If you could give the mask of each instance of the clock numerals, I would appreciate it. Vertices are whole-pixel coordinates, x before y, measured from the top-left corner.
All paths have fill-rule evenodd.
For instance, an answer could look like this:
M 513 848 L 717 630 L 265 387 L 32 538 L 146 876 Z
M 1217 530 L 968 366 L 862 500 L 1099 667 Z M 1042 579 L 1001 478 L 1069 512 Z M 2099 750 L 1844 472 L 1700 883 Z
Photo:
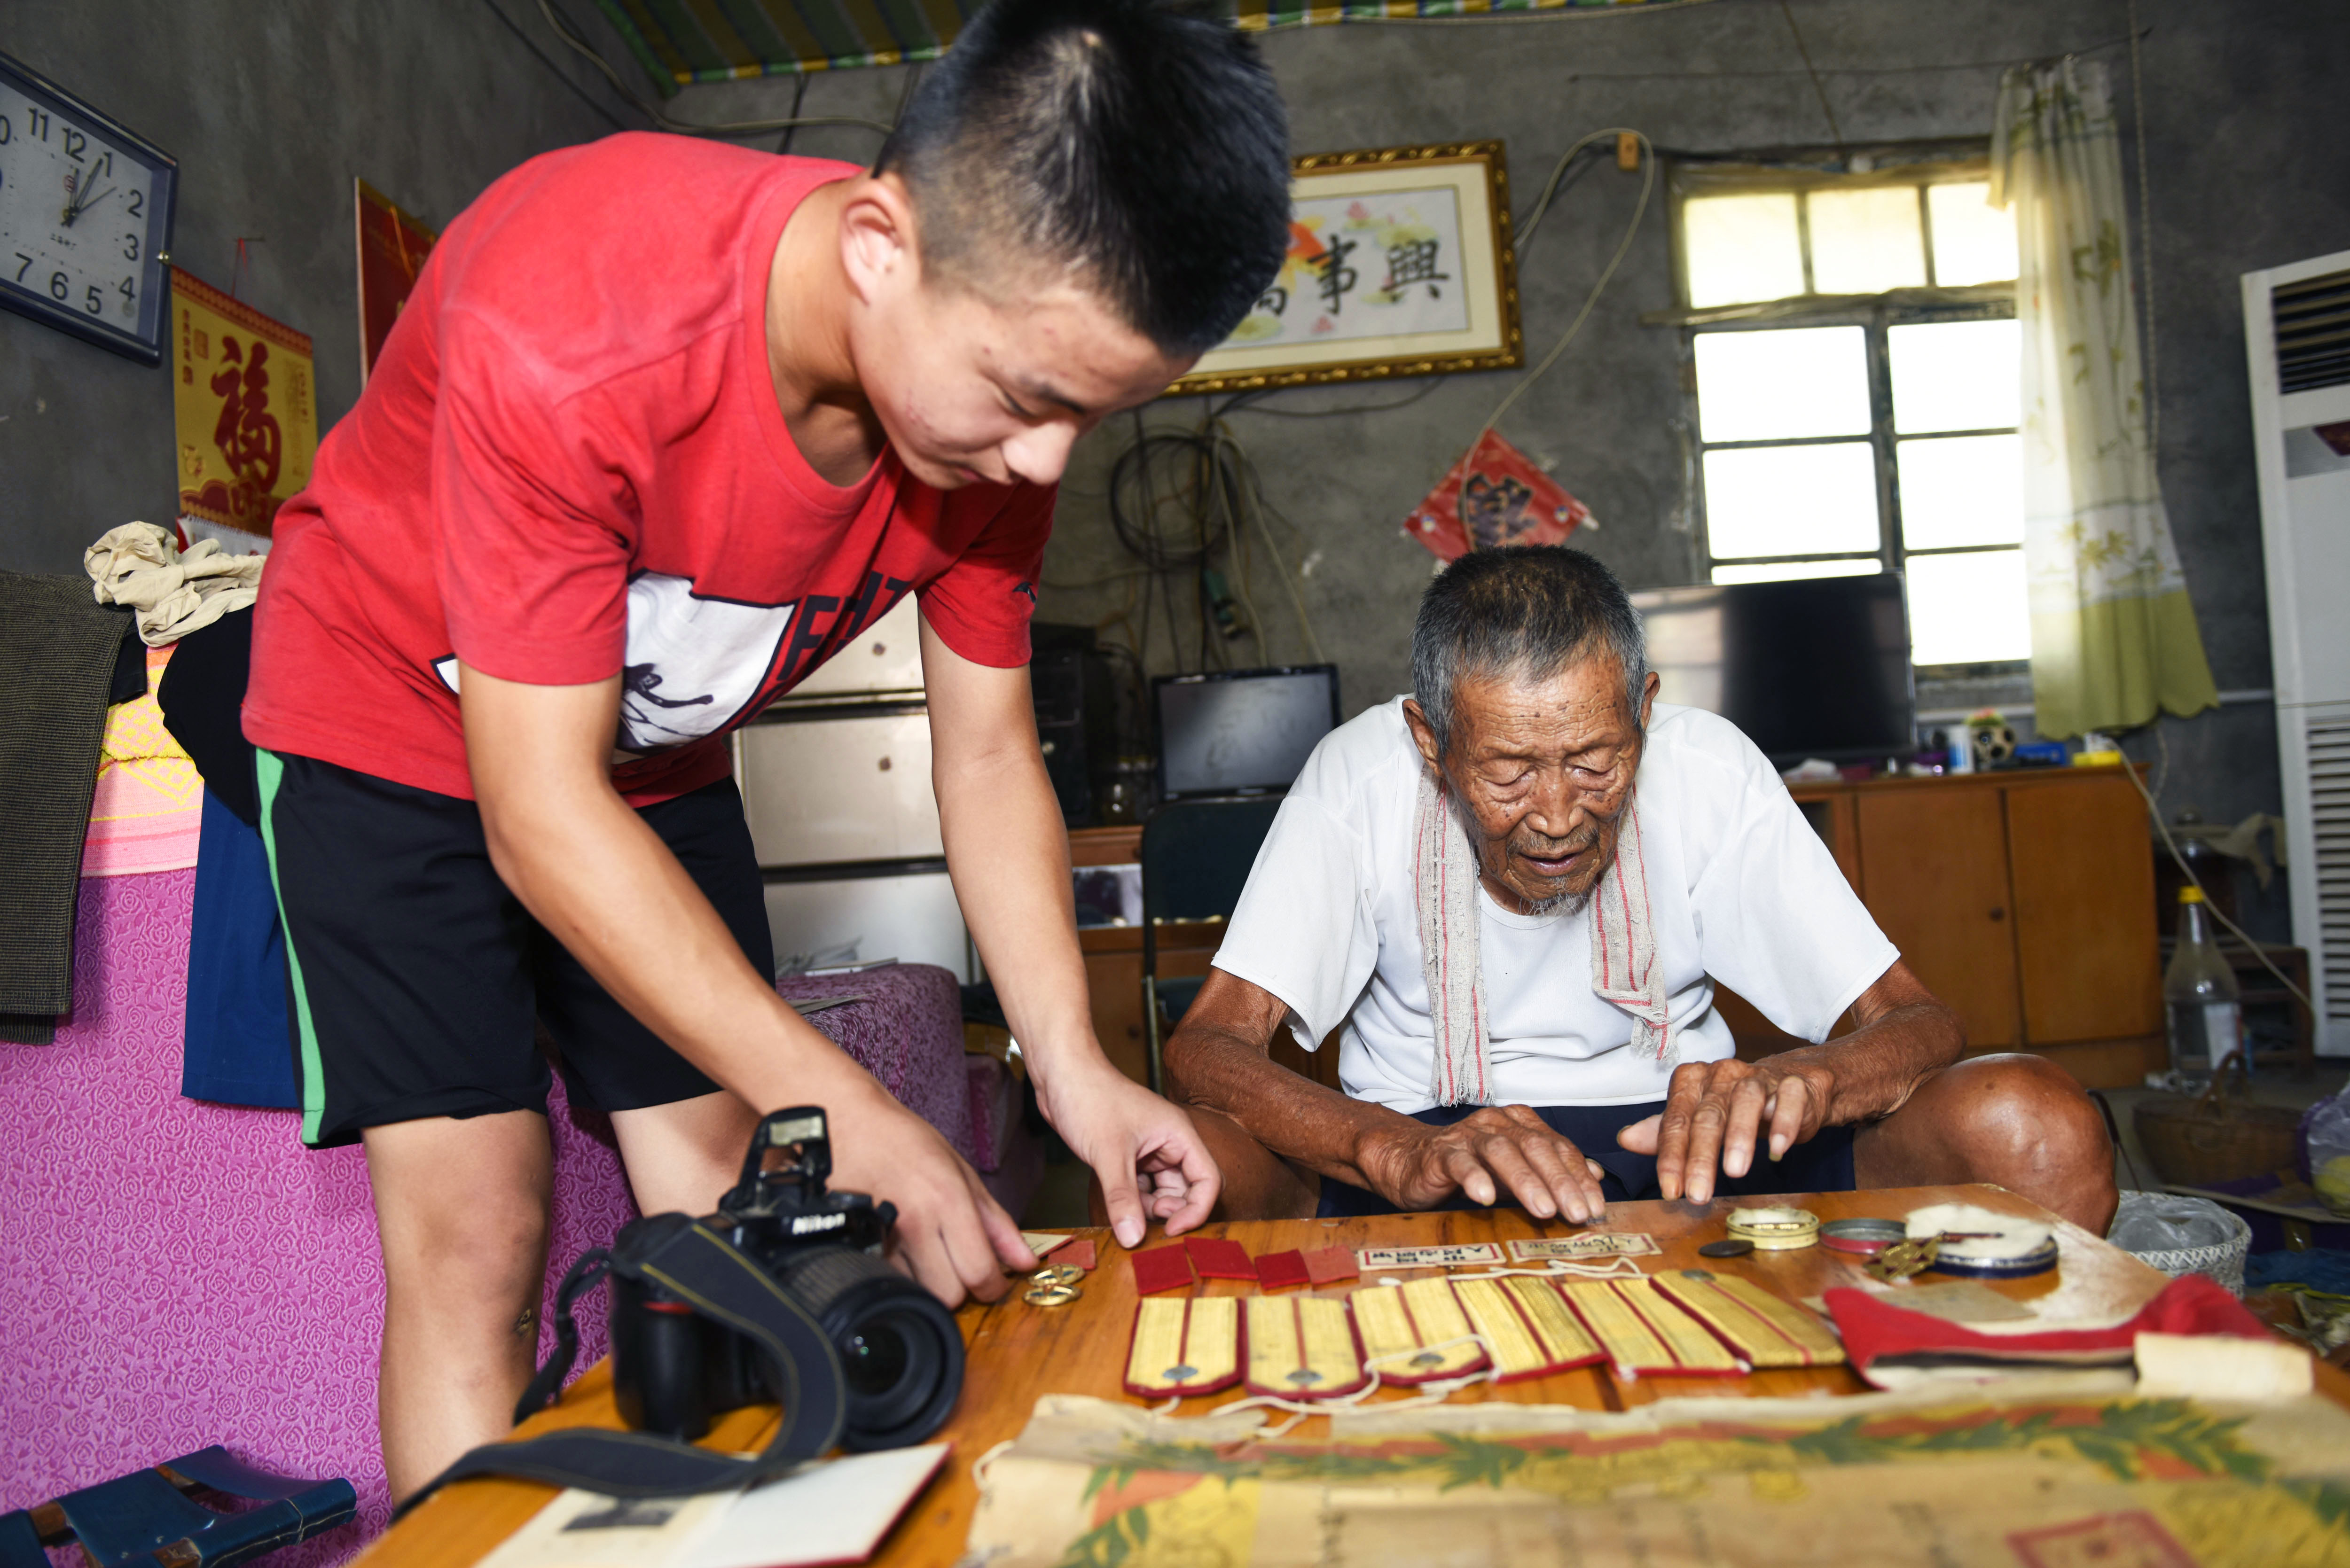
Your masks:
M 127 200 L 130 215 L 136 217 L 142 216 L 145 194 L 142 191 L 133 190 L 127 194 Z
M 25 253 L 15 253 L 20 265 L 16 273 L 14 281 L 21 283 L 32 264 L 33 258 Z
M 77 162 L 83 162 L 83 151 L 87 145 L 87 138 L 80 132 L 68 127 L 63 130 L 62 140 L 67 157 Z
M 124 259 L 134 262 L 140 259 L 140 238 L 136 233 L 125 234 L 126 247 L 123 253 Z
M 69 296 L 69 286 L 66 273 L 61 270 L 52 273 L 48 286 L 51 296 L 59 301 L 65 301 Z
M 49 139 L 50 118 L 47 113 L 36 108 L 28 106 L 26 109 L 27 131 L 46 143 Z
M 0 115 L 0 146 L 7 145 L 12 141 L 14 133 L 12 123 L 7 116 Z

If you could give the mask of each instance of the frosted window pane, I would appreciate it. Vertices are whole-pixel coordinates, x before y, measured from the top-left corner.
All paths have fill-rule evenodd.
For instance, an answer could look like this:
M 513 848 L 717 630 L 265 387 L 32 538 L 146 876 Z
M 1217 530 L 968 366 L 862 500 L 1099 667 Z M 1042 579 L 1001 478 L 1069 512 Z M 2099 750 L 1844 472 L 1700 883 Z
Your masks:
M 2021 550 L 1909 556 L 1905 564 L 1914 663 L 1920 666 L 2028 659 L 2031 650 L 2023 557 Z
M 1704 454 L 1703 466 L 1710 545 L 1714 557 L 1750 557 L 1856 553 L 1877 549 L 1879 538 L 1875 467 L 1870 444 L 1863 441 L 1800 446 L 1717 450 Z
M 1902 441 L 1897 446 L 1903 542 L 1909 550 L 2022 543 L 2023 523 L 2020 436 L 1998 435 Z
M 1814 291 L 1822 295 L 1874 294 L 1895 288 L 1922 286 L 1927 281 L 1917 190 L 1913 185 L 1848 190 L 1818 190 L 1809 195 L 1809 222 Z
M 2011 319 L 1893 326 L 1887 333 L 1896 430 L 1903 433 L 2016 427 L 2020 422 L 2020 324 Z
M 2015 279 L 2019 273 L 2017 243 L 2012 211 L 1990 207 L 1988 182 L 1931 185 L 1927 192 L 1932 230 L 1936 284 L 1946 288 Z
M 1707 442 L 1799 438 L 1867 433 L 1870 424 L 1865 330 L 1855 326 L 1698 334 L 1693 341 L 1702 439 Z
M 1718 585 L 1877 575 L 1882 568 L 1880 561 L 1874 556 L 1835 560 L 1716 566 L 1711 572 L 1711 583 Z
M 1682 232 L 1691 306 L 1697 307 L 1777 299 L 1804 293 L 1795 196 L 1791 192 L 1693 197 L 1682 206 Z

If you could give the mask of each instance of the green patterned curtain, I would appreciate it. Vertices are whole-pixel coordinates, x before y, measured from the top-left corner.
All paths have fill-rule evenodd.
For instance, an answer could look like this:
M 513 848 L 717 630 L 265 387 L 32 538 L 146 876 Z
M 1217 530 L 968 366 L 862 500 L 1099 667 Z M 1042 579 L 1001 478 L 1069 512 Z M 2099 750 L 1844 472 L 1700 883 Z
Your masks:
M 763 76 L 920 61 L 938 57 L 982 0 L 596 0 L 664 97 L 688 85 Z M 1374 19 L 1574 10 L 1608 5 L 1682 3 L 1688 0 L 1352 0 L 1340 5 L 1284 5 L 1270 0 L 1222 0 L 1238 26 L 1252 30 Z
M 2182 717 L 2217 705 L 2217 696 L 2161 498 L 2150 448 L 2116 124 L 2104 66 L 2069 57 L 2057 64 L 2012 68 L 2002 79 L 1991 161 L 1992 204 L 2014 206 L 2021 260 L 2015 310 L 2022 328 L 2026 544 L 2036 728 L 2050 738 L 2137 727 L 2164 711 Z

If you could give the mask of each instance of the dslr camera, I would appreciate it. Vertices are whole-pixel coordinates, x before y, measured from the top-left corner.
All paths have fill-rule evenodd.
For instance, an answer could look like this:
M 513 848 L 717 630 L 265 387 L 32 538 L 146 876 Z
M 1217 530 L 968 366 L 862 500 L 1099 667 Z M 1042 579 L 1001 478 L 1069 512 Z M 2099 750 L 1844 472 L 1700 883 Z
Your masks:
M 897 1215 L 893 1205 L 865 1194 L 827 1189 L 831 1160 L 825 1112 L 816 1106 L 770 1113 L 753 1135 L 739 1183 L 722 1199 L 717 1213 L 700 1221 L 764 1272 L 818 1324 L 837 1355 L 848 1397 L 842 1444 L 851 1450 L 880 1449 L 919 1443 L 941 1426 L 959 1397 L 965 1367 L 962 1339 L 950 1313 L 931 1294 L 886 1263 L 880 1253 Z M 653 1282 L 615 1272 L 608 1276 L 615 1403 L 630 1428 L 689 1442 L 706 1435 L 713 1416 L 745 1405 L 780 1402 L 788 1384 L 769 1351 Z

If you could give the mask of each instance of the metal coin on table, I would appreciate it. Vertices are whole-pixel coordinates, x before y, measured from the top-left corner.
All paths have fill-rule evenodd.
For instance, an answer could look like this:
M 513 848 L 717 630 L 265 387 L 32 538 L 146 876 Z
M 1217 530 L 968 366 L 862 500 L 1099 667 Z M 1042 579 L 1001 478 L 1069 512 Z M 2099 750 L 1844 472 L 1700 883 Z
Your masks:
M 1697 1250 L 1700 1255 L 1711 1258 L 1728 1258 L 1746 1255 L 1754 1250 L 1754 1242 L 1745 1240 L 1721 1240 L 1702 1245 Z
M 1041 1284 L 1073 1284 L 1083 1279 L 1084 1271 L 1074 1265 L 1051 1265 L 1034 1273 L 1031 1280 Z
M 1023 1298 L 1027 1303 L 1043 1306 L 1056 1306 L 1068 1304 L 1079 1299 L 1082 1293 L 1076 1286 L 1066 1283 L 1037 1283 L 1024 1293 Z

